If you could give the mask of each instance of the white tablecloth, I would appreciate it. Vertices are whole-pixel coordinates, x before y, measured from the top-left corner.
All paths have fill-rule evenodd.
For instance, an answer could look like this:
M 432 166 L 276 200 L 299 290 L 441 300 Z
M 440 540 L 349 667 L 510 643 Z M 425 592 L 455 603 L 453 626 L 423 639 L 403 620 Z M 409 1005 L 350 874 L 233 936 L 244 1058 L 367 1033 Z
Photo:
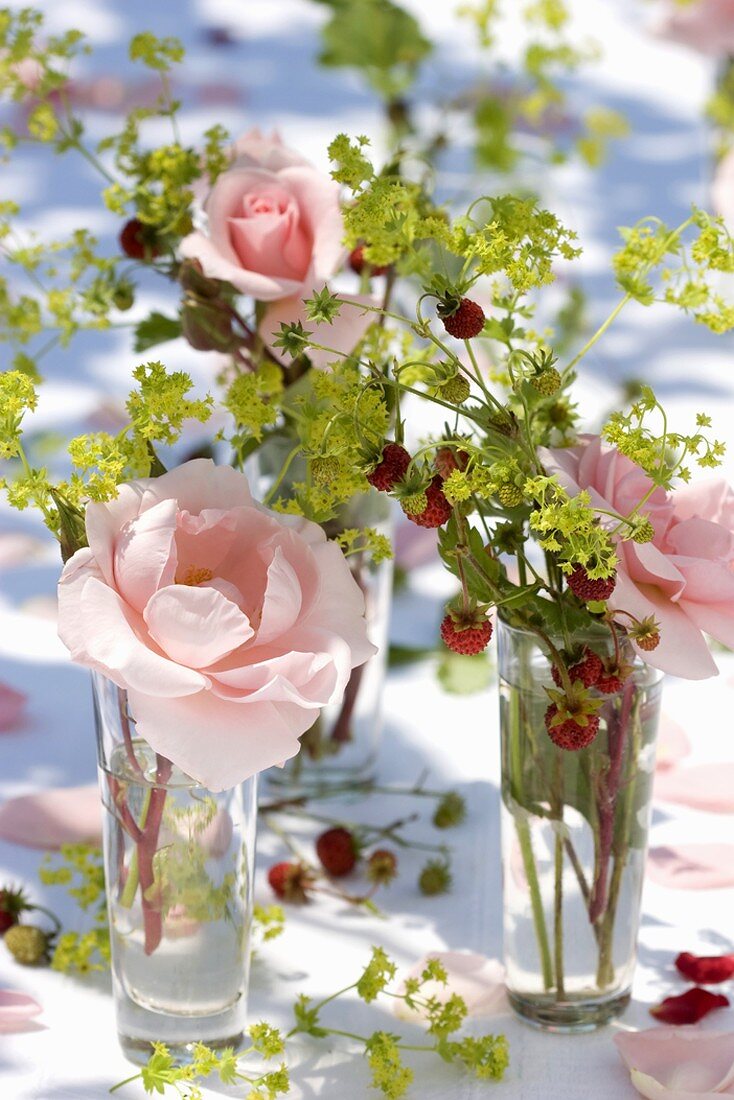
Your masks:
M 289 912 L 286 933 L 260 951 L 252 975 L 252 1016 L 288 1026 L 290 1005 L 298 991 L 324 996 L 358 973 L 373 943 L 382 943 L 403 966 L 435 948 L 465 948 L 495 956 L 500 953 L 497 710 L 494 690 L 464 698 L 444 694 L 426 664 L 391 675 L 385 695 L 387 720 L 379 774 L 393 782 L 412 781 L 427 767 L 435 784 L 457 786 L 469 801 L 469 818 L 448 837 L 455 845 L 453 893 L 425 900 L 414 885 L 422 859 L 418 854 L 401 855 L 402 875 L 384 897 L 387 921 L 358 914 L 328 900 Z M 188 139 L 216 120 L 238 132 L 250 125 L 278 126 L 286 139 L 325 164 L 324 149 L 335 128 L 378 133 L 375 106 L 349 76 L 312 71 L 320 6 L 301 0 L 269 0 L 243 5 L 237 0 L 217 0 L 157 5 L 81 0 L 61 5 L 45 0 L 54 29 L 76 23 L 90 35 L 101 51 L 86 71 L 114 74 L 125 69 L 121 39 L 144 26 L 160 34 L 180 34 L 191 48 L 182 95 L 192 102 L 183 125 Z M 576 0 L 574 7 L 584 29 L 602 39 L 607 55 L 570 88 L 579 107 L 597 99 L 628 112 L 634 131 L 596 178 L 571 166 L 558 172 L 549 201 L 579 230 L 586 250 L 582 268 L 594 315 L 601 316 L 616 297 L 607 267 L 616 227 L 653 211 L 671 221 L 682 220 L 690 202 L 706 200 L 707 140 L 699 113 L 712 71 L 709 65 L 681 49 L 650 41 L 639 27 L 642 5 L 633 0 Z M 86 674 L 68 664 L 40 598 L 52 592 L 58 568 L 53 552 L 0 574 L 0 677 L 31 696 L 26 727 L 19 733 L 0 736 L 0 799 L 46 786 L 73 785 L 94 780 L 91 707 Z M 43 970 L 20 970 L 0 947 L 0 985 L 28 991 L 43 1003 L 45 1031 L 0 1038 L 0 1091 L 11 1100 L 102 1100 L 111 1084 L 128 1075 L 129 1067 L 117 1049 L 107 979 L 81 983 Z M 600 415 L 615 399 L 613 380 L 635 374 L 653 382 L 676 418 L 711 405 L 718 436 L 731 439 L 734 407 L 730 338 L 718 340 L 665 310 L 633 308 L 585 369 L 582 385 L 584 408 Z M 538 1034 L 507 1016 L 491 1023 L 510 1037 L 511 1069 L 496 1094 L 517 1100 L 625 1100 L 635 1095 L 613 1049 L 610 1029 L 588 1037 L 563 1038 Z M 647 884 L 635 1000 L 620 1026 L 648 1026 L 647 1006 L 675 986 L 671 961 L 679 950 L 714 952 L 729 948 L 734 891 L 671 891 Z M 125 394 L 132 360 L 123 335 L 80 340 L 79 351 L 47 360 L 49 383 L 38 422 L 74 432 L 106 394 Z M 30 225 L 53 228 L 83 221 L 104 233 L 114 229 L 111 219 L 91 217 L 85 208 L 95 185 L 83 165 L 74 179 L 49 168 L 44 157 L 29 151 L 3 176 L 3 191 L 24 203 Z M 704 685 L 669 684 L 665 704 L 695 743 L 690 761 L 732 759 L 730 664 L 720 680 Z M 290 1052 L 294 1097 L 366 1095 L 367 1068 L 347 1045 L 305 1042 Z M 436 67 L 445 88 L 462 84 L 476 62 L 467 27 L 459 31 L 447 4 L 409 0 L 440 44 Z M 434 639 L 445 585 L 435 568 L 413 575 L 411 593 L 398 601 L 393 630 L 396 641 L 418 645 Z M 734 820 L 660 804 L 655 813 L 652 842 L 659 846 L 696 840 L 734 842 Z M 433 1059 L 416 1063 L 416 1098 L 473 1097 L 488 1092 Z M 0 881 L 22 881 L 39 900 L 38 854 L 0 843 Z M 340 1027 L 367 1030 L 393 1025 L 381 1009 L 349 1004 L 339 1009 Z M 408 807 L 398 799 L 377 796 L 344 811 L 366 821 L 382 821 Z M 191 368 L 202 381 L 211 377 L 206 358 L 173 344 L 164 349 L 166 362 Z M 228 25 L 240 36 L 240 45 L 214 51 L 201 35 L 203 26 Z M 282 850 L 266 832 L 260 842 L 259 900 L 269 900 L 263 870 Z M 31 521 L 1 514 L 3 526 L 34 530 Z M 149 290 L 144 305 L 166 306 L 161 290 Z M 718 1014 L 715 1027 L 734 1027 L 734 1010 Z M 118 1094 L 131 1100 L 144 1094 L 138 1085 Z M 430 114 L 430 88 L 425 84 L 421 109 Z M 100 134 L 111 124 L 100 114 L 94 123 Z M 414 835 L 436 838 L 427 825 Z

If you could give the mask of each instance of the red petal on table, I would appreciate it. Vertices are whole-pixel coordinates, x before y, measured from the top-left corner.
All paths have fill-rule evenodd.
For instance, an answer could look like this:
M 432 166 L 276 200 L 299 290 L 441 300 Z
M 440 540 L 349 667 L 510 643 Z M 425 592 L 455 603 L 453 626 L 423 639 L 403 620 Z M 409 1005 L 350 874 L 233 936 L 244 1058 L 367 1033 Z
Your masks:
M 41 1006 L 32 998 L 26 994 L 10 990 L 0 989 L 0 1034 L 38 1030 L 42 1027 L 33 1018 L 42 1012 Z
M 670 768 L 658 773 L 655 779 L 654 793 L 656 800 L 668 801 L 715 813 L 734 813 L 734 762 L 712 763 L 688 768 Z
M 666 998 L 659 1004 L 650 1009 L 650 1014 L 663 1023 L 675 1025 L 695 1024 L 715 1009 L 728 1007 L 730 1003 L 728 998 L 721 994 L 716 994 L 696 986 L 679 995 Z
M 681 726 L 664 713 L 660 719 L 660 726 L 658 739 L 656 765 L 659 770 L 664 770 L 672 767 L 689 754 L 691 750 L 689 739 Z
M 687 952 L 683 952 L 676 958 L 675 963 L 677 969 L 685 978 L 700 985 L 715 984 L 727 981 L 734 976 L 734 954 L 715 956 L 697 956 Z
M 670 888 L 687 889 L 715 889 L 726 888 L 734 885 L 734 844 L 690 844 L 673 847 L 658 847 L 650 850 L 647 867 L 648 877 L 657 884 Z
M 0 807 L 0 839 L 28 847 L 44 850 L 58 850 L 63 844 L 84 843 L 101 845 L 102 810 L 97 785 L 84 787 L 53 789 L 11 799 Z
M 24 711 L 27 701 L 27 696 L 0 682 L 0 732 L 5 732 L 16 727 Z

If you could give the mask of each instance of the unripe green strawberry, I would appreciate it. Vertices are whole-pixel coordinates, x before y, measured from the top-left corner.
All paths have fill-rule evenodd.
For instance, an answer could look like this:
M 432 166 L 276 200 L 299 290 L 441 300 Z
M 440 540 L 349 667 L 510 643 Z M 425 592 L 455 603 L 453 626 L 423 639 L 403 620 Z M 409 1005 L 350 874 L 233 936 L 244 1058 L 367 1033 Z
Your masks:
M 406 515 L 412 516 L 422 514 L 425 510 L 428 503 L 426 491 L 418 491 L 401 498 L 401 506 Z
M 460 405 L 464 403 L 469 397 L 471 393 L 471 388 L 469 382 L 463 375 L 457 374 L 442 385 L 439 389 L 438 393 L 439 397 L 451 404 Z
M 511 483 L 507 483 L 499 487 L 497 492 L 497 496 L 500 502 L 504 507 L 511 508 L 518 507 L 523 501 L 523 493 L 519 487 Z
M 460 824 L 466 816 L 466 804 L 464 799 L 458 792 L 448 791 L 437 804 L 432 819 L 435 827 L 443 829 L 453 827 Z
M 642 544 L 651 542 L 655 536 L 655 530 L 650 520 L 646 517 L 637 517 L 634 523 L 632 535 L 632 539 L 635 543 Z
M 49 936 L 40 929 L 31 925 L 19 924 L 9 928 L 2 940 L 19 964 L 32 966 L 48 961 L 49 945 Z
M 561 385 L 561 375 L 554 367 L 546 367 L 530 379 L 531 383 L 536 390 L 545 396 L 550 396 L 557 392 Z
M 315 484 L 322 486 L 326 486 L 330 484 L 335 480 L 339 473 L 340 467 L 338 459 L 332 456 L 323 456 L 312 459 L 310 465 L 312 478 Z
M 422 893 L 427 896 L 433 896 L 445 893 L 450 890 L 452 879 L 448 864 L 445 860 L 428 860 L 420 874 L 418 884 Z

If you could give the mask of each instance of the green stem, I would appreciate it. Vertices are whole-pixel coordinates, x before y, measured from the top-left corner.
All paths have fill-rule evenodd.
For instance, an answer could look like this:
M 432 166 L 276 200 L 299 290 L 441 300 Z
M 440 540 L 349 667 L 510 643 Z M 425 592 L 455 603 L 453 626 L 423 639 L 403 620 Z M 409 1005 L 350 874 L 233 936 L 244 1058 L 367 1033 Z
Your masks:
M 628 293 L 618 302 L 618 304 L 603 323 L 590 338 L 583 347 L 566 368 L 566 372 L 571 371 L 592 348 L 610 327 L 625 307 L 632 299 L 632 295 Z
M 553 968 L 538 875 L 533 850 L 530 828 L 526 819 L 514 812 L 513 816 L 530 895 L 531 909 L 540 958 L 544 988 L 549 991 L 553 986 Z M 521 781 L 522 759 L 520 745 L 520 728 L 519 695 L 517 690 L 512 690 L 510 700 L 510 713 L 511 793 L 516 784 L 520 787 Z
M 138 847 L 136 846 L 132 852 L 128 867 L 128 873 L 124 888 L 119 900 L 120 907 L 131 908 L 138 886 L 139 879 L 138 856 Z M 139 822 L 140 831 L 144 830 L 149 808 L 151 791 L 148 787 L 145 792 Z
M 552 801 L 556 824 L 554 848 L 554 945 L 556 998 L 560 999 L 565 997 L 563 907 L 563 881 L 564 859 L 563 818 L 563 762 L 560 750 L 556 750 Z

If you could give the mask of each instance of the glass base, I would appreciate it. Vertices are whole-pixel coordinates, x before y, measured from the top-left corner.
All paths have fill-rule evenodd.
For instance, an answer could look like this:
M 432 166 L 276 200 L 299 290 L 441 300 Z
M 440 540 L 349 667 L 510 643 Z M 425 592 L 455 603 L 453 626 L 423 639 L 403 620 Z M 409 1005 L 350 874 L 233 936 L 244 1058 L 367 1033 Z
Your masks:
M 164 1042 L 177 1062 L 181 1064 L 185 1064 L 193 1060 L 193 1053 L 195 1045 L 199 1042 L 205 1042 L 206 1046 L 214 1050 L 219 1051 L 229 1048 L 236 1050 L 241 1046 L 244 1038 L 244 1031 L 240 1031 L 232 1035 L 214 1039 L 204 1039 L 197 1035 L 187 1040 L 182 1039 L 174 1041 L 160 1039 L 152 1040 L 131 1036 L 118 1032 L 118 1039 L 122 1050 L 127 1059 L 136 1065 L 144 1066 L 154 1052 L 153 1042 Z
M 598 1029 L 617 1017 L 625 1010 L 630 1001 L 630 989 L 607 999 L 567 1001 L 558 1001 L 542 996 L 527 998 L 508 990 L 508 999 L 515 1013 L 525 1022 L 541 1030 L 562 1034 L 572 1034 L 590 1032 Z

